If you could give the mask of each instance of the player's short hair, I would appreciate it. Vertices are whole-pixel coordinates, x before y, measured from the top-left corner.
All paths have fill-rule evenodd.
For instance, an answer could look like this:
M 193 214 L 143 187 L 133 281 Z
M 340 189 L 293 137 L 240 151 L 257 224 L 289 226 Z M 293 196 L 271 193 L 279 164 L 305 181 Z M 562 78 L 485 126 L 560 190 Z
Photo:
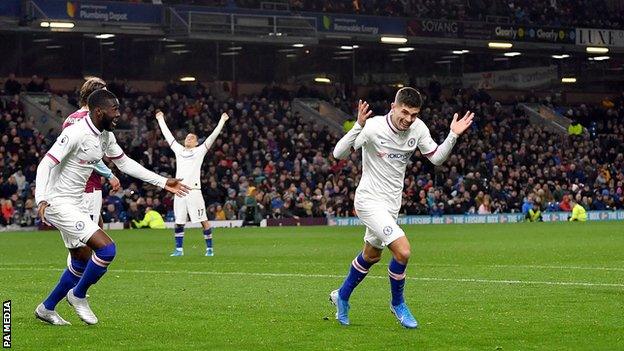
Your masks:
M 395 100 L 395 104 L 403 104 L 408 107 L 415 108 L 422 108 L 422 96 L 418 90 L 410 87 L 405 87 L 400 89 L 399 89 L 396 95 Z
M 79 101 L 80 107 L 87 105 L 87 99 L 94 91 L 102 89 L 107 86 L 106 82 L 100 78 L 96 77 L 92 77 L 87 80 L 81 87 L 79 97 Z
M 101 108 L 105 107 L 106 103 L 111 100 L 116 100 L 117 98 L 115 94 L 109 91 L 104 89 L 100 89 L 95 91 L 88 96 L 87 103 L 90 111 L 92 111 L 99 106 Z

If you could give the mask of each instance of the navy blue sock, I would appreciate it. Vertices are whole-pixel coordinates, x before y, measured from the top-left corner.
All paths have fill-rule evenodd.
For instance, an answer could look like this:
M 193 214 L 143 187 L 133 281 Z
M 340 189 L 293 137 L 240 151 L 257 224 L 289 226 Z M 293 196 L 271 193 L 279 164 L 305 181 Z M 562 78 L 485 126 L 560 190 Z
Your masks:
M 50 310 L 54 310 L 57 304 L 66 296 L 68 291 L 76 285 L 82 276 L 88 262 L 71 259 L 71 263 L 61 276 L 59 281 L 54 289 L 43 303 L 46 309 Z
M 95 283 L 106 273 L 108 265 L 111 263 L 115 256 L 116 252 L 116 247 L 114 243 L 111 243 L 103 247 L 94 251 L 91 258 L 88 263 L 82 277 L 73 290 L 75 296 L 79 298 L 85 298 L 88 288 Z
M 404 302 L 403 292 L 405 284 L 405 274 L 406 266 L 398 262 L 393 258 L 390 262 L 388 267 L 388 271 L 391 289 L 392 299 L 392 305 L 396 306 Z
M 368 273 L 369 269 L 373 264 L 368 262 L 364 260 L 361 252 L 352 262 L 349 273 L 346 278 L 343 284 L 339 290 L 339 296 L 341 300 L 348 301 L 352 292 L 355 288 L 365 277 Z
M 183 248 L 184 230 L 184 226 L 180 226 L 176 225 L 174 231 L 175 232 L 174 234 L 176 246 L 177 249 L 181 249 Z
M 204 235 L 205 243 L 206 241 L 206 246 L 207 248 L 211 248 L 213 247 L 212 242 L 212 228 L 209 228 L 203 231 Z

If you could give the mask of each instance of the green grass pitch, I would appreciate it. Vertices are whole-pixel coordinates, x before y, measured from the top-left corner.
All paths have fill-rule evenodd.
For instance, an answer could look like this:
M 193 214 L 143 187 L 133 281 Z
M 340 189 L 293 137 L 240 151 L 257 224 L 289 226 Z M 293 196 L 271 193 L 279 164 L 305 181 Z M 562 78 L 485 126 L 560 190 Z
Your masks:
M 66 252 L 57 231 L 29 233 L 0 233 L 0 300 L 12 299 L 12 341 L 14 350 L 456 350 L 624 350 L 624 225 L 620 222 L 601 223 L 566 223 L 405 226 L 412 248 L 405 298 L 422 326 L 417 330 L 401 329 L 389 311 L 389 285 L 386 271 L 389 251 L 351 297 L 351 327 L 341 327 L 334 319 L 334 310 L 328 302 L 328 293 L 339 285 L 362 244 L 362 227 L 294 227 L 221 229 L 215 230 L 215 258 L 203 257 L 204 243 L 198 229 L 186 231 L 184 258 L 168 257 L 174 243 L 170 230 L 111 231 L 119 252 L 107 275 L 89 291 L 91 305 L 101 322 L 95 326 L 83 325 L 64 300 L 58 306 L 59 313 L 74 324 L 68 327 L 52 327 L 34 319 L 33 310 L 52 288 L 65 264 Z

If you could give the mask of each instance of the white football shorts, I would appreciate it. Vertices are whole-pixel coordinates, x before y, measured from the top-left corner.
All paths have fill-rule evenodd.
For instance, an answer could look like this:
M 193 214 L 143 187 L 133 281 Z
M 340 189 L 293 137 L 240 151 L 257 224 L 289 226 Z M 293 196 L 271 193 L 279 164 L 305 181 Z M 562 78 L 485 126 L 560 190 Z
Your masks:
M 386 205 L 380 201 L 362 200 L 356 199 L 354 204 L 356 212 L 360 220 L 366 227 L 364 241 L 376 248 L 382 249 L 399 238 L 405 236 L 404 232 L 397 223 L 398 212 L 390 209 L 394 206 Z
M 93 221 L 82 205 L 64 204 L 51 204 L 46 209 L 44 215 L 47 221 L 56 227 L 60 232 L 65 245 L 68 249 L 83 247 L 94 233 L 100 229 L 97 223 Z
M 197 189 L 192 189 L 185 197 L 174 196 L 174 207 L 175 223 L 181 225 L 186 224 L 187 220 L 187 216 L 190 217 L 190 221 L 193 223 L 198 223 L 203 221 L 207 221 L 206 209 L 205 204 L 201 190 Z

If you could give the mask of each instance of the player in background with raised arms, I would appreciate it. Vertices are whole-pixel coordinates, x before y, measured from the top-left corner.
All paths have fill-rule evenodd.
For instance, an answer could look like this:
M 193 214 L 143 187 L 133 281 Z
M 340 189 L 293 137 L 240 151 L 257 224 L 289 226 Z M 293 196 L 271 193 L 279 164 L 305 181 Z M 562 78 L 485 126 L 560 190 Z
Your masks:
M 113 175 L 112 171 L 107 167 L 102 159 L 95 166 L 95 170 L 90 176 L 84 190 L 84 206 L 86 207 L 94 222 L 98 223 L 99 227 L 103 229 L 103 221 L 101 216 L 102 198 L 102 187 L 100 175 L 104 177 L 109 181 L 113 191 L 117 191 L 120 187 L 119 179 Z M 89 110 L 87 102 L 88 97 L 95 91 L 101 89 L 106 89 L 106 82 L 100 78 L 96 77 L 91 77 L 85 81 L 80 90 L 79 97 L 80 108 L 66 118 L 62 126 L 62 130 L 84 118 L 88 114 Z
M 405 302 L 403 295 L 407 266 L 410 255 L 410 244 L 404 232 L 396 223 L 401 205 L 405 173 L 408 162 L 417 147 L 434 165 L 441 165 L 448 157 L 458 138 L 471 124 L 475 114 L 468 112 L 460 120 L 457 113 L 453 116 L 449 134 L 442 144 L 438 145 L 432 138 L 429 129 L 419 117 L 422 101 L 420 93 L 414 88 L 405 87 L 399 90 L 388 114 L 369 118 L 371 113 L 366 102 L 359 101 L 357 123 L 337 144 L 333 152 L 335 159 L 346 159 L 352 150 L 362 148 L 363 169 L 361 179 L 357 188 L 354 203 L 356 213 L 366 228 L 363 251 L 352 261 L 350 270 L 342 286 L 330 293 L 330 300 L 337 308 L 336 319 L 343 325 L 349 325 L 349 298 L 356 286 L 365 278 L 371 267 L 381 259 L 383 248 L 388 247 L 393 256 L 389 264 L 388 271 L 392 296 L 390 309 L 405 328 L 416 328 L 418 324 Z
M 189 217 L 192 223 L 201 223 L 206 244 L 205 256 L 213 256 L 212 229 L 207 217 L 205 203 L 202 195 L 200 178 L 202 165 L 206 154 L 216 139 L 229 117 L 226 113 L 222 114 L 217 126 L 201 145 L 198 144 L 198 137 L 190 132 L 185 138 L 183 146 L 178 143 L 169 129 L 165 121 L 163 112 L 157 110 L 156 118 L 163 135 L 174 153 L 176 158 L 176 178 L 183 179 L 183 183 L 191 189 L 187 197 L 174 197 L 175 230 L 174 228 L 175 249 L 171 256 L 183 256 L 184 227 Z
M 88 324 L 95 324 L 99 321 L 90 308 L 86 295 L 87 290 L 103 276 L 116 254 L 116 246 L 112 240 L 92 219 L 84 210 L 82 194 L 86 183 L 96 164 L 106 155 L 113 161 L 119 170 L 129 175 L 165 189 L 181 197 L 188 192 L 188 187 L 178 179 L 168 179 L 146 169 L 135 161 L 126 156 L 117 143 L 113 133 L 120 115 L 118 101 L 114 94 L 106 90 L 97 90 L 88 97 L 89 113 L 74 124 L 64 129 L 37 167 L 35 196 L 40 218 L 58 229 L 71 257 L 68 267 L 62 274 L 58 284 L 48 298 L 35 309 L 35 317 L 54 325 L 70 325 L 50 306 L 55 306 L 64 296 L 82 320 Z

